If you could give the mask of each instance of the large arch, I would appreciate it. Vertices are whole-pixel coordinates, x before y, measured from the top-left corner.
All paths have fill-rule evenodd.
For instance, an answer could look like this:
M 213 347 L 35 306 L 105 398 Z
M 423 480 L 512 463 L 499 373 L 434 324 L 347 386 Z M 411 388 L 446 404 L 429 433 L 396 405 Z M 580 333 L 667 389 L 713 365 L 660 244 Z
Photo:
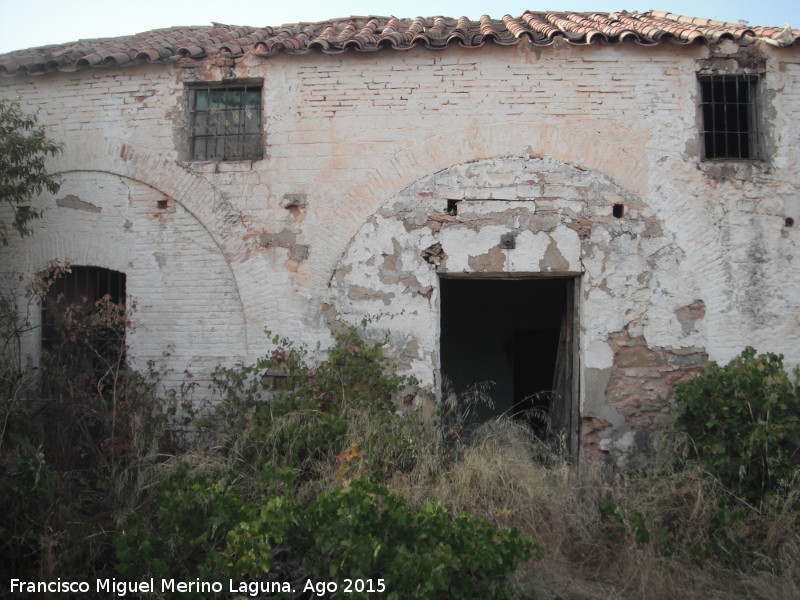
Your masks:
M 274 267 L 267 261 L 254 259 L 254 242 L 261 231 L 251 229 L 242 217 L 242 208 L 213 184 L 214 178 L 206 171 L 215 165 L 190 164 L 177 161 L 172 152 L 156 152 L 116 138 L 105 138 L 101 143 L 82 146 L 79 153 L 65 152 L 54 159 L 53 170 L 62 173 L 95 171 L 124 177 L 158 191 L 177 202 L 201 224 L 227 261 L 233 275 L 245 315 L 247 342 L 256 346 L 247 350 L 256 353 L 264 344 L 263 328 L 265 324 L 282 322 L 281 306 L 276 298 L 263 294 L 263 282 L 275 279 Z
M 440 285 L 442 277 L 523 278 L 559 276 L 578 280 L 576 364 L 584 451 L 626 455 L 631 445 L 630 432 L 664 425 L 672 382 L 690 374 L 704 358 L 706 331 L 702 285 L 675 236 L 666 226 L 659 211 L 600 171 L 577 167 L 548 157 L 494 157 L 455 165 L 425 176 L 383 202 L 356 232 L 341 255 L 329 283 L 328 320 L 354 324 L 371 316 L 373 328 L 391 331 L 390 342 L 403 367 L 434 391 L 438 385 L 441 310 Z M 649 379 L 658 381 L 657 389 L 644 383 Z M 502 245 L 510 233 L 513 247 Z
M 14 239 L 8 250 L 24 279 L 29 280 L 55 260 L 76 265 L 102 267 L 126 274 L 128 303 L 132 311 L 133 327 L 128 336 L 132 359 L 136 368 L 145 369 L 149 361 L 163 362 L 169 373 L 164 383 L 173 384 L 181 379 L 185 369 L 193 372 L 200 381 L 204 380 L 218 363 L 231 361 L 247 355 L 245 312 L 233 272 L 225 254 L 204 224 L 180 203 L 162 191 L 142 182 L 114 173 L 81 170 L 62 173 L 62 187 L 55 198 L 42 199 L 44 211 L 30 238 Z M 25 346 L 36 361 L 37 337 L 35 333 Z
M 737 310 L 733 309 L 730 290 L 734 285 L 727 263 L 727 254 L 719 234 L 718 215 L 697 189 L 680 185 L 681 177 L 687 180 L 693 175 L 670 170 L 667 178 L 640 150 L 647 140 L 625 136 L 625 131 L 618 131 L 624 147 L 612 154 L 605 144 L 584 138 L 579 144 L 569 133 L 572 127 L 542 127 L 541 123 L 507 121 L 475 124 L 469 122 L 426 137 L 423 130 L 417 133 L 413 144 L 399 151 L 376 169 L 352 184 L 341 201 L 316 208 L 319 231 L 315 242 L 323 251 L 315 254 L 315 261 L 321 256 L 337 257 L 343 252 L 342 240 L 352 240 L 365 220 L 398 194 L 435 173 L 442 173 L 455 166 L 499 158 L 523 160 L 548 159 L 569 166 L 577 171 L 602 174 L 607 181 L 640 198 L 658 221 L 665 235 L 683 251 L 682 263 L 697 288 L 695 296 L 706 299 L 705 319 L 717 334 L 708 341 L 711 354 L 725 357 L 747 342 L 747 328 Z M 315 268 L 316 286 L 323 285 L 330 267 L 319 265 Z M 679 167 L 695 171 L 692 164 Z

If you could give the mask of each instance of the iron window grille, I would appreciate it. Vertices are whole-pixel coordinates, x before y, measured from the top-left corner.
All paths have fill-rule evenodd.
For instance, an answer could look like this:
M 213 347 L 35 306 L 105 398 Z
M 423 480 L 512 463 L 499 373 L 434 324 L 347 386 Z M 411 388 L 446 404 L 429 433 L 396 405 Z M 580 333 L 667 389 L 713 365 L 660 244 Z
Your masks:
M 62 275 L 52 283 L 42 303 L 42 343 L 46 347 L 54 340 L 53 324 L 59 313 L 69 306 L 84 306 L 91 309 L 97 301 L 108 295 L 110 301 L 124 307 L 126 300 L 126 274 L 100 267 L 80 266 L 72 266 L 69 272 Z
M 712 75 L 700 77 L 704 153 L 705 159 L 755 159 L 759 157 L 757 104 L 757 89 L 759 77 L 755 75 Z
M 262 158 L 262 126 L 261 85 L 236 85 L 234 86 L 215 86 L 195 87 L 191 88 L 191 131 L 190 152 L 192 160 L 254 160 Z
M 52 375 L 72 366 L 81 364 L 92 369 L 96 376 L 102 376 L 111 364 L 121 364 L 125 350 L 124 341 L 125 331 L 117 329 L 121 324 L 106 312 L 106 316 L 98 319 L 109 307 L 98 303 L 106 299 L 121 309 L 124 317 L 126 301 L 126 274 L 99 267 L 81 266 L 72 266 L 70 272 L 64 273 L 53 281 L 43 300 L 41 308 L 41 341 L 43 354 L 42 361 L 50 366 L 44 369 L 40 392 L 47 397 L 58 389 Z M 71 335 L 80 335 L 81 344 L 70 340 L 67 352 L 64 345 Z

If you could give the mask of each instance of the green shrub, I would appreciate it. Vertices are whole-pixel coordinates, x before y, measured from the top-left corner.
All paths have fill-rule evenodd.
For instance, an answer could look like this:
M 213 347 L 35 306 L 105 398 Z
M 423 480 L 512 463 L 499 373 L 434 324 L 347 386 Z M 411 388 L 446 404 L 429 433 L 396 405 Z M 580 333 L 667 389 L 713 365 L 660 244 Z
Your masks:
M 227 533 L 238 523 L 249 518 L 253 509 L 236 487 L 232 478 L 220 472 L 203 472 L 184 462 L 154 488 L 148 503 L 132 514 L 122 523 L 114 540 L 116 559 L 116 573 L 132 581 L 150 578 L 200 579 L 211 580 L 219 578 L 222 563 L 217 554 L 224 549 Z
M 519 562 L 542 550 L 516 529 L 495 529 L 487 520 L 465 513 L 454 518 L 438 505 L 430 504 L 417 511 L 379 485 L 363 478 L 304 503 L 296 497 L 292 472 L 268 467 L 262 474 L 263 495 L 247 500 L 223 474 L 197 474 L 185 463 L 155 489 L 152 501 L 140 514 L 129 517 L 115 540 L 117 577 L 141 581 L 150 577 L 245 582 L 291 581 L 297 593 L 318 582 L 337 582 L 337 590 L 328 589 L 325 598 L 371 598 L 377 593 L 388 599 L 503 599 L 512 597 L 509 581 Z
M 714 362 L 707 363 L 698 377 L 676 385 L 675 428 L 691 437 L 691 454 L 733 492 L 749 501 L 758 503 L 769 499 L 782 487 L 797 485 L 797 471 L 800 464 L 800 389 L 797 382 L 800 371 L 796 370 L 794 383 L 784 369 L 782 356 L 770 353 L 758 355 L 749 347 L 724 367 Z
M 328 460 L 343 448 L 345 436 L 354 410 L 393 416 L 392 398 L 408 386 L 416 384 L 413 378 L 394 374 L 391 363 L 384 353 L 385 342 L 367 342 L 361 338 L 357 329 L 351 328 L 337 337 L 335 346 L 328 351 L 327 359 L 317 366 L 311 365 L 306 350 L 280 338 L 272 338 L 277 350 L 251 364 L 218 369 L 215 374 L 216 387 L 221 399 L 219 414 L 224 425 L 224 444 L 232 456 L 257 474 L 268 463 L 306 471 L 312 462 Z
M 228 537 L 229 563 L 252 576 L 275 568 L 276 550 L 284 550 L 286 560 L 302 565 L 303 582 L 337 582 L 337 590 L 328 589 L 328 598 L 371 598 L 377 596 L 388 599 L 430 600 L 435 599 L 503 599 L 512 597 L 509 580 L 519 562 L 528 559 L 534 551 L 540 557 L 542 549 L 515 529 L 496 530 L 487 520 L 465 513 L 453 518 L 440 505 L 430 504 L 419 510 L 410 509 L 403 499 L 390 494 L 387 489 L 365 478 L 324 494 L 305 507 L 290 498 L 267 498 L 262 504 L 256 521 L 240 523 Z

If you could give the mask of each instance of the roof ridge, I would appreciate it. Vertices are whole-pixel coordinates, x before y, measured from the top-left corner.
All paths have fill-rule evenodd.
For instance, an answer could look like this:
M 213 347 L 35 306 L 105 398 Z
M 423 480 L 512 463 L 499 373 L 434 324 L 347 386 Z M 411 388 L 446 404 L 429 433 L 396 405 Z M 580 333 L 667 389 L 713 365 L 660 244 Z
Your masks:
M 504 15 L 500 20 L 483 14 L 478 20 L 440 16 L 406 18 L 370 15 L 345 17 L 314 22 L 303 22 L 261 27 L 215 23 L 204 26 L 176 26 L 109 38 L 87 39 L 20 50 L 0 55 L 0 75 L 39 74 L 55 71 L 72 71 L 83 68 L 147 63 L 164 63 L 183 58 L 200 59 L 223 52 L 234 58 L 250 53 L 263 56 L 271 56 L 279 53 L 304 54 L 314 51 L 335 55 L 350 50 L 367 52 L 385 49 L 406 50 L 419 45 L 431 50 L 443 50 L 454 45 L 475 48 L 488 44 L 515 45 L 524 41 L 537 46 L 552 45 L 558 38 L 575 45 L 633 42 L 645 46 L 663 43 L 687 44 L 730 39 L 744 45 L 760 40 L 773 46 L 788 47 L 798 43 L 800 31 L 789 27 L 755 27 L 675 14 L 663 11 L 635 12 L 526 11 L 518 17 Z

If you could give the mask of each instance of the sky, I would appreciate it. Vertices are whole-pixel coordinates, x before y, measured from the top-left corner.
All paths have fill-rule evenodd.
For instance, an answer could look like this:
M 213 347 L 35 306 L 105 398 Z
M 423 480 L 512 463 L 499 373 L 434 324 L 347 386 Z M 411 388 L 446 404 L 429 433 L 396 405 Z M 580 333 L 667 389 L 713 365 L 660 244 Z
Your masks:
M 519 16 L 526 11 L 585 11 L 614 12 L 624 10 L 635 12 L 657 10 L 736 23 L 743 20 L 752 26 L 784 26 L 787 21 L 796 29 L 800 29 L 800 0 L 630 0 L 452 0 L 228 0 L 129 0 L 122 2 L 111 0 L 0 0 L 0 53 L 26 48 L 91 38 L 120 36 L 167 27 L 186 25 L 207 25 L 213 22 L 261 27 L 301 22 L 310 22 L 355 15 L 391 15 L 399 17 L 438 16 L 479 18 L 483 13 L 498 19 L 505 15 Z

